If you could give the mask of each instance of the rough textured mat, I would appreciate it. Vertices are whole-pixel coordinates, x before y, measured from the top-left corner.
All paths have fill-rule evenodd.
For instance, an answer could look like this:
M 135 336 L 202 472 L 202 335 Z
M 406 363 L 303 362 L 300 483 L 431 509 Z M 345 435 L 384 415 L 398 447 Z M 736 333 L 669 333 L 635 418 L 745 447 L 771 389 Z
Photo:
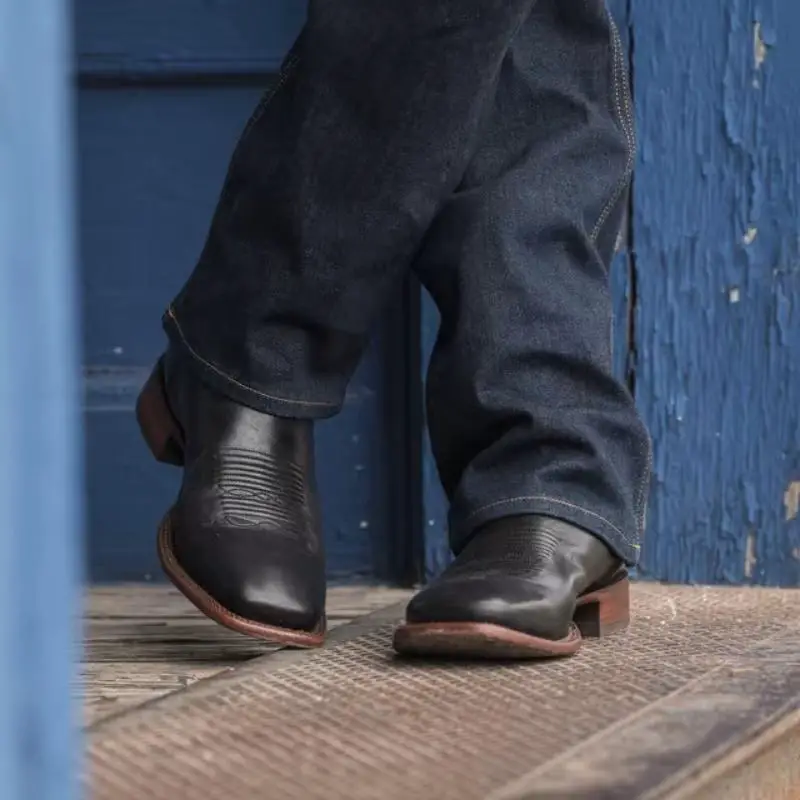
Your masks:
M 233 668 L 278 649 L 263 642 L 242 636 L 219 626 L 204 616 L 175 589 L 169 585 L 140 584 L 89 588 L 85 596 L 83 662 L 73 690 L 84 724 L 92 724 Z M 408 590 L 376 586 L 340 586 L 328 588 L 327 622 L 332 629 L 381 608 L 408 600 L 412 592 Z
M 635 586 L 635 623 L 628 633 L 590 644 L 574 659 L 534 664 L 425 664 L 395 660 L 390 649 L 391 626 L 403 610 L 398 606 L 339 629 L 327 650 L 310 653 L 278 652 L 94 727 L 88 735 L 88 778 L 94 800 L 179 800 L 183 798 L 218 800 L 517 800 L 521 798 L 735 798 L 723 788 L 733 771 L 763 762 L 763 756 L 788 745 L 787 771 L 792 769 L 792 738 L 800 725 L 800 592 L 785 590 L 680 588 L 642 585 Z M 791 784 L 778 779 L 789 794 L 748 794 L 741 797 L 797 798 Z

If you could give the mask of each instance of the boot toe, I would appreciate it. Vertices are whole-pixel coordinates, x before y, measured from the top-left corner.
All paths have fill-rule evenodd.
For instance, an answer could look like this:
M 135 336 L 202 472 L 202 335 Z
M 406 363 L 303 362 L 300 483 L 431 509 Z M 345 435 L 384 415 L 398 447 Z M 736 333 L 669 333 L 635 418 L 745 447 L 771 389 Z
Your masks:
M 324 596 L 318 596 L 317 585 L 312 586 L 307 577 L 311 571 L 294 559 L 291 564 L 278 565 L 274 563 L 246 570 L 246 575 L 238 574 L 235 568 L 228 571 L 228 575 L 217 577 L 216 595 L 224 597 L 226 607 L 235 614 L 246 619 L 286 629 L 302 631 L 312 631 L 319 626 L 324 614 Z
M 208 531 L 192 535 L 190 541 L 181 541 L 183 537 L 176 535 L 175 548 L 177 560 L 193 581 L 226 610 L 246 620 L 283 629 L 310 632 L 319 628 L 324 617 L 325 581 L 321 559 L 284 537 L 265 537 L 263 531 L 226 530 L 223 535 Z
M 540 638 L 556 641 L 568 637 L 574 609 L 574 601 L 569 594 L 555 587 L 548 592 L 531 581 L 509 576 L 475 578 L 445 579 L 433 584 L 414 597 L 407 608 L 407 622 L 411 624 L 454 623 L 477 623 L 497 625 Z

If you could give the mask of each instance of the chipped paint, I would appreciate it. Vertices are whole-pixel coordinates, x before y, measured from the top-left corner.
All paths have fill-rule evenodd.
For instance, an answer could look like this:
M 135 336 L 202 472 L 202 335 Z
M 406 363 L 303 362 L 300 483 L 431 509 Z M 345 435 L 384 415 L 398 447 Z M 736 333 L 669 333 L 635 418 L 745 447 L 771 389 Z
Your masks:
M 748 536 L 744 563 L 744 574 L 747 579 L 752 579 L 757 562 L 756 551 L 756 543 L 755 534 L 751 532 Z
M 785 517 L 786 521 L 790 521 L 796 519 L 800 510 L 800 481 L 792 481 L 789 485 L 784 494 L 784 499 Z
M 634 88 L 640 144 L 632 208 L 636 277 L 635 397 L 654 439 L 654 481 L 640 574 L 663 580 L 700 583 L 754 583 L 770 585 L 800 585 L 800 562 L 790 554 L 800 549 L 800 490 L 791 483 L 800 475 L 800 141 L 800 81 L 796 80 L 800 61 L 795 42 L 800 41 L 800 4 L 795 0 L 673 0 L 667 5 L 651 0 L 637 0 L 628 4 L 634 39 Z M 686 398 L 684 409 L 675 404 L 679 397 Z M 761 85 L 753 91 L 754 74 Z
M 753 50 L 755 69 L 760 70 L 767 56 L 768 48 L 762 36 L 762 28 L 761 23 L 756 21 L 753 26 Z

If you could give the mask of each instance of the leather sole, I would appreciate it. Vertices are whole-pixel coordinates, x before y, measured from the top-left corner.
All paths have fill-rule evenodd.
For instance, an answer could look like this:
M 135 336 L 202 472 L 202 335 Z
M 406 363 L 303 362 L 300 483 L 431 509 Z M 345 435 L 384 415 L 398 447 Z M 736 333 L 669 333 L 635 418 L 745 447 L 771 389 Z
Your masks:
M 476 622 L 407 623 L 398 627 L 394 635 L 394 649 L 402 655 L 474 659 L 538 659 L 571 656 L 578 652 L 585 637 L 602 637 L 627 628 L 630 620 L 630 586 L 627 572 L 621 570 L 610 585 L 588 592 L 580 597 L 569 634 L 561 640 L 549 640 L 499 625 Z
M 169 512 L 158 528 L 157 551 L 164 572 L 177 589 L 202 613 L 215 622 L 233 631 L 277 645 L 299 648 L 312 648 L 319 647 L 324 643 L 326 628 L 324 617 L 313 631 L 302 631 L 278 627 L 245 618 L 227 609 L 191 578 L 181 566 L 174 552 L 172 523 Z M 167 403 L 162 367 L 159 361 L 140 394 L 136 406 L 137 420 L 143 436 L 154 457 L 160 462 L 177 466 L 183 466 L 183 434 Z

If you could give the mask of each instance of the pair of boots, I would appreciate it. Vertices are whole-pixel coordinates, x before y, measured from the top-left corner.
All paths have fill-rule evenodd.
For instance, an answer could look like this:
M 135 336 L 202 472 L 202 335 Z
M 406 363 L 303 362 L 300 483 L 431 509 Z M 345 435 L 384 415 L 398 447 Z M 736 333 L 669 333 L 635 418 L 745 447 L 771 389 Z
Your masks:
M 179 497 L 159 527 L 158 550 L 165 572 L 182 593 L 207 616 L 230 629 L 278 644 L 297 647 L 319 647 L 325 638 L 325 567 L 314 468 L 313 421 L 268 415 L 236 403 L 210 388 L 169 351 L 156 366 L 139 399 L 136 413 L 145 439 L 157 460 L 184 468 Z M 411 600 L 406 621 L 395 631 L 394 648 L 404 654 L 475 657 L 526 658 L 571 655 L 579 649 L 583 635 L 598 636 L 626 626 L 629 619 L 629 583 L 625 567 L 598 538 L 569 523 L 539 515 L 516 515 L 489 522 L 474 533 L 445 572 Z

